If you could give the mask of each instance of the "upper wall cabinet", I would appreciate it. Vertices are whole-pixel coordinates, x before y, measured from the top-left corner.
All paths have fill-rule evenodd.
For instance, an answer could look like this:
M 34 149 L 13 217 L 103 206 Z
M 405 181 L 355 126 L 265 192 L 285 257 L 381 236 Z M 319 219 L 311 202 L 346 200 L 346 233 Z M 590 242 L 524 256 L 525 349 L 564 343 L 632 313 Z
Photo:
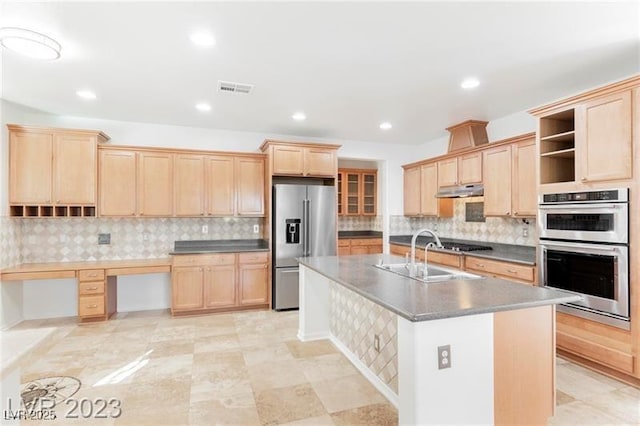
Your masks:
M 174 154 L 165 152 L 145 152 L 138 153 L 138 166 L 137 170 L 138 176 L 138 194 L 137 198 L 138 216 L 144 216 L 168 217 L 173 215 L 173 170 Z
M 483 182 L 482 152 L 475 152 L 458 157 L 458 181 L 460 185 L 479 183 Z
M 341 146 L 335 145 L 278 142 L 280 141 L 265 140 L 260 149 L 267 154 L 269 159 L 270 174 L 274 176 L 293 176 L 316 177 L 335 177 L 337 174 L 337 149 Z
M 28 216 L 44 217 L 63 216 L 95 216 L 97 177 L 97 145 L 110 139 L 105 134 L 95 131 L 58 129 L 8 125 L 9 131 L 9 193 L 10 215 L 23 217 Z
M 205 174 L 205 155 L 181 154 L 176 154 L 174 158 L 173 173 L 173 188 L 174 212 L 175 216 L 204 216 L 206 207 Z M 223 185 L 215 189 L 223 190 Z
M 437 173 L 437 177 L 438 187 L 442 187 L 458 185 L 458 161 L 456 157 L 454 157 L 439 161 L 438 160 L 437 166 L 438 170 Z
M 99 214 L 102 216 L 136 216 L 137 184 L 137 176 L 136 169 L 137 155 L 135 151 L 120 149 L 99 150 L 99 166 L 100 174 L 99 197 L 100 201 L 99 206 Z
M 512 216 L 517 217 L 536 217 L 538 204 L 537 203 L 536 166 L 536 154 L 535 137 L 531 137 L 522 141 L 512 145 L 512 194 L 511 198 L 512 208 Z
M 377 212 L 377 170 L 371 169 L 338 169 L 338 215 L 375 216 Z
M 538 130 L 537 137 L 539 161 L 539 181 L 542 186 L 567 183 L 573 189 L 593 183 L 617 180 L 628 180 L 633 177 L 632 162 L 633 151 L 632 114 L 633 110 L 632 89 L 640 85 L 640 81 L 637 77 L 598 89 L 570 99 L 545 106 L 529 111 L 538 118 Z
M 511 145 L 503 145 L 492 149 L 488 149 L 483 152 L 484 182 L 484 212 L 485 216 L 511 216 L 512 179 L 511 170 Z
M 265 212 L 264 181 L 264 160 L 262 157 L 258 158 L 246 157 L 238 157 L 235 159 L 236 181 L 236 208 L 235 213 L 239 216 L 264 216 Z
M 440 168 L 438 163 L 434 162 L 420 165 L 408 166 L 403 166 L 404 170 L 404 216 L 422 216 L 451 217 L 453 214 L 453 203 L 452 199 L 439 199 L 435 197 L 438 190 L 438 175 Z

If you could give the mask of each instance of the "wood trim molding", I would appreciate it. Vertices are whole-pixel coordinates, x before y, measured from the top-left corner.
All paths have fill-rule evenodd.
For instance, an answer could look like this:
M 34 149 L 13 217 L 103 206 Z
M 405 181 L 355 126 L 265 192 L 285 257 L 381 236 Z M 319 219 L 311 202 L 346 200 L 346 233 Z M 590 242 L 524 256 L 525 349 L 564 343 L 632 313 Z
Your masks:
M 467 127 L 473 125 L 488 125 L 489 123 L 488 121 L 474 120 L 467 120 L 465 121 L 446 128 L 446 130 L 451 132 L 451 131 L 461 127 Z
M 110 137 L 101 131 L 96 130 L 78 129 L 58 128 L 39 126 L 33 126 L 13 124 L 7 124 L 7 128 L 11 131 L 34 132 L 41 132 L 45 131 L 49 133 L 79 133 L 92 135 L 96 135 L 103 140 L 98 142 L 105 142 L 111 139 Z
M 169 148 L 147 147 L 124 145 L 99 145 L 98 150 L 126 150 L 140 152 L 156 152 L 173 153 L 182 155 L 186 154 L 193 155 L 210 155 L 236 157 L 248 157 L 266 159 L 266 154 L 258 152 L 253 153 L 251 152 L 216 151 L 210 151 L 189 149 Z
M 524 140 L 535 138 L 536 134 L 535 131 L 527 133 L 488 143 L 480 146 L 445 154 L 438 156 L 425 159 L 415 162 L 403 165 L 402 164 L 403 169 L 412 168 L 433 162 L 462 156 L 468 154 L 478 152 L 497 147 L 498 146 L 511 144 L 523 141 Z
M 571 106 L 577 103 L 605 95 L 617 92 L 631 89 L 640 85 L 640 75 L 635 75 L 635 76 L 603 86 L 600 86 L 596 88 L 568 98 L 566 98 L 528 110 L 527 112 L 533 115 L 538 116 L 543 115 L 551 111 L 558 109 L 563 109 Z
M 287 145 L 292 146 L 313 148 L 332 149 L 338 150 L 342 145 L 336 144 L 332 144 L 316 143 L 308 142 L 286 141 L 282 141 L 267 139 L 265 139 L 263 143 L 260 145 L 259 149 L 263 152 L 267 150 L 269 146 L 274 145 Z

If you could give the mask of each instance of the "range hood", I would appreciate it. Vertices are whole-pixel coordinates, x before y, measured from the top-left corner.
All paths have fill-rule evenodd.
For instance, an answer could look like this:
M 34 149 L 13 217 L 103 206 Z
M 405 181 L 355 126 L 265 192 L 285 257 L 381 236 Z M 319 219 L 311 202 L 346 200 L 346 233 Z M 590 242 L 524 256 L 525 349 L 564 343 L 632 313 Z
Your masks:
M 436 193 L 435 198 L 457 198 L 477 196 L 484 196 L 484 184 L 469 184 L 467 185 L 453 186 L 443 187 Z

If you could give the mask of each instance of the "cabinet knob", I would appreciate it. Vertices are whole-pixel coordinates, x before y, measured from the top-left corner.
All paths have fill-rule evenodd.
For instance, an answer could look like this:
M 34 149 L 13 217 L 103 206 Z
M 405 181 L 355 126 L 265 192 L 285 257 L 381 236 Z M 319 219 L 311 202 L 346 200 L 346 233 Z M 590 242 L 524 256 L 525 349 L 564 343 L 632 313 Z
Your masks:
M 509 214 L 510 216 L 510 212 L 508 211 L 504 214 L 508 216 Z
M 585 181 L 588 179 L 586 177 L 582 177 L 581 180 L 581 181 Z
M 268 266 L 266 263 L 264 266 L 265 270 Z
M 211 271 L 211 268 L 209 267 L 208 266 L 207 271 Z

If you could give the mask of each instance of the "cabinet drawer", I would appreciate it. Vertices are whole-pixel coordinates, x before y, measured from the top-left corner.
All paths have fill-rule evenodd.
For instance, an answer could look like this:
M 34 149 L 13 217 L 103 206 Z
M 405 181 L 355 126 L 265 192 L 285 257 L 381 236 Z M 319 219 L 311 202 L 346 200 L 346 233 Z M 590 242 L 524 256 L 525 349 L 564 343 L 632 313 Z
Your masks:
M 444 253 L 433 251 L 429 251 L 427 254 L 427 263 L 436 263 L 444 265 L 451 266 L 457 268 L 461 268 L 461 256 L 457 255 Z M 422 258 L 424 258 L 424 251 L 421 250 Z
M 348 239 L 338 239 L 338 247 L 348 247 L 350 244 L 350 240 Z
M 241 253 L 238 255 L 239 263 L 243 264 L 252 263 L 266 263 L 268 260 L 268 252 L 248 252 L 246 253 Z
M 338 247 L 338 254 L 339 256 L 346 255 L 350 255 L 351 253 L 351 251 L 350 247 L 346 246 L 347 247 L 343 246 L 342 247 Z
M 100 296 L 83 296 L 79 297 L 78 308 L 78 313 L 80 317 L 84 317 L 97 316 L 104 315 L 105 309 L 104 296 L 102 295 Z
M 222 254 L 210 254 L 188 255 L 177 255 L 173 257 L 172 264 L 174 266 L 184 266 L 207 265 L 223 265 L 234 264 L 235 260 L 235 254 L 231 253 L 226 253 Z
M 362 246 L 381 245 L 382 243 L 382 239 L 372 238 L 368 238 L 370 239 L 351 239 L 351 246 Z
M 534 266 L 529 266 L 516 264 L 505 262 L 496 261 L 471 257 L 467 257 L 465 260 L 465 269 L 472 269 L 476 271 L 499 275 L 506 277 L 524 281 L 533 282 L 534 280 Z
M 410 252 L 410 248 L 405 246 L 393 244 L 390 244 L 390 253 L 393 254 L 401 256 L 405 256 L 405 252 L 406 253 Z
M 617 370 L 630 374 L 634 374 L 634 356 L 630 354 L 589 341 L 557 330 L 556 337 L 557 347 L 580 356 L 609 366 Z
M 96 270 L 80 270 L 79 273 L 79 281 L 95 281 L 104 280 L 105 274 L 105 273 L 104 269 L 98 269 Z
M 359 255 L 368 254 L 368 247 L 364 246 L 352 246 L 350 249 L 350 254 L 353 255 Z
M 79 282 L 79 295 L 85 295 L 100 294 L 104 293 L 104 281 L 97 281 L 93 282 Z

